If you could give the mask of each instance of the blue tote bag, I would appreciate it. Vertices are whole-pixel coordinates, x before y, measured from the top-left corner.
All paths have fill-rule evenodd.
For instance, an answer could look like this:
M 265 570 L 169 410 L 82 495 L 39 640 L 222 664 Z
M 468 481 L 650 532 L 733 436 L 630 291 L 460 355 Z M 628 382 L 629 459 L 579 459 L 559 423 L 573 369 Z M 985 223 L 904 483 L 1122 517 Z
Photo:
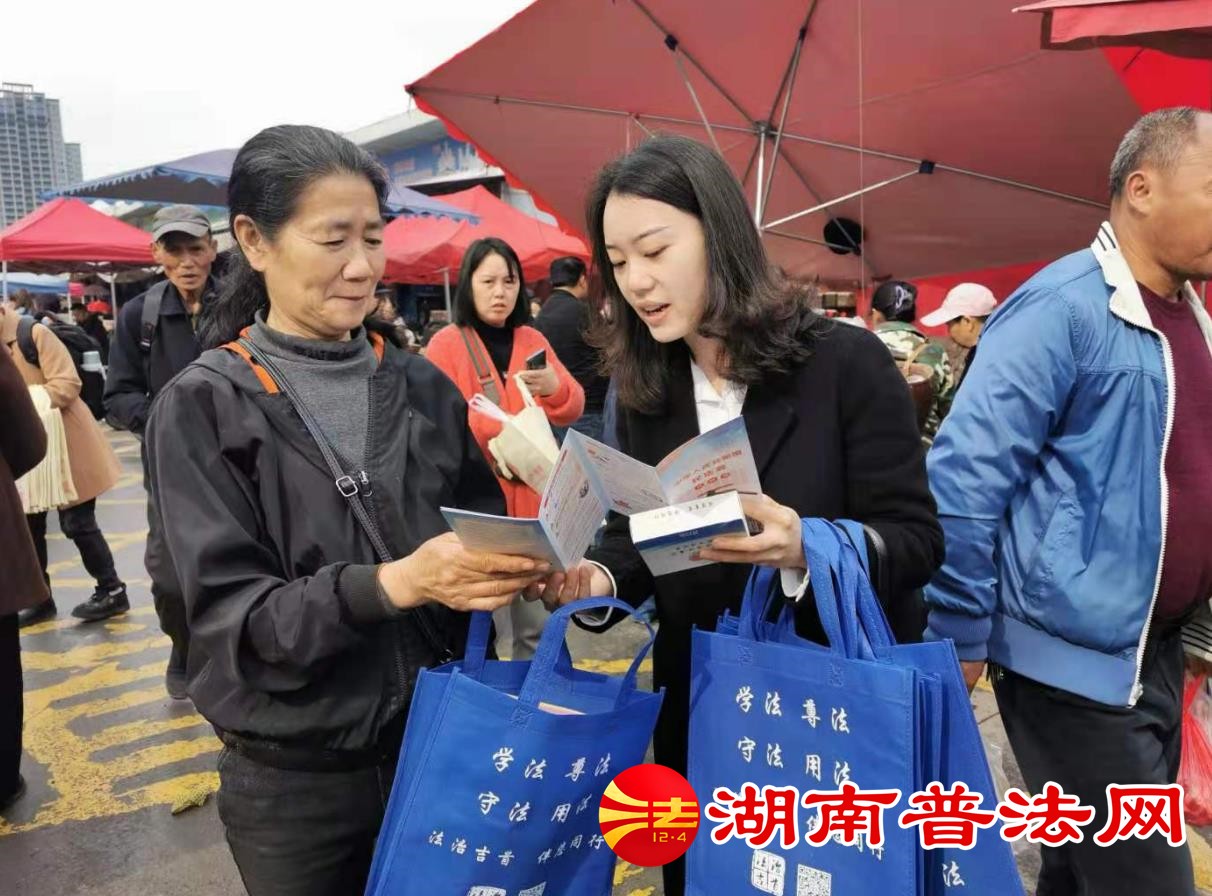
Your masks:
M 475 614 L 464 659 L 422 672 L 415 690 L 398 767 L 366 892 L 372 896 L 610 896 L 615 858 L 599 833 L 598 806 L 609 781 L 620 771 L 643 762 L 663 696 L 636 688 L 636 672 L 652 644 L 652 633 L 624 676 L 614 677 L 574 669 L 564 639 L 572 613 L 608 606 L 634 614 L 633 608 L 611 598 L 592 598 L 562 607 L 550 616 L 532 661 L 488 661 L 489 614 Z
M 900 790 L 903 796 L 924 787 L 930 767 L 926 758 L 937 749 L 941 686 L 937 677 L 877 660 L 858 614 L 854 593 L 840 577 L 842 564 L 858 562 L 843 555 L 833 525 L 820 520 L 803 521 L 804 543 L 815 596 L 828 646 L 817 645 L 795 636 L 792 610 L 785 606 L 774 622 L 767 621 L 767 610 L 777 577 L 773 570 L 755 569 L 737 618 L 724 617 L 716 632 L 693 632 L 689 778 L 705 807 L 720 786 L 738 795 L 744 784 L 835 791 L 848 780 L 862 789 Z M 737 837 L 719 845 L 711 836 L 718 822 L 707 818 L 688 854 L 687 896 L 766 893 L 775 896 L 862 896 L 919 896 L 925 886 L 926 866 L 913 831 L 898 828 L 899 804 L 883 813 L 884 845 L 874 849 L 867 843 L 810 845 L 804 840 L 816 810 L 799 809 L 798 840 L 788 849 L 779 841 L 756 849 Z
M 758 851 L 737 840 L 720 847 L 701 834 L 691 851 L 689 894 L 713 892 L 709 882 L 725 874 L 737 893 L 765 892 L 817 896 L 905 893 L 937 895 L 965 891 L 1000 896 L 1022 896 L 1022 886 L 1009 848 L 995 828 L 979 831 L 975 848 L 922 850 L 916 829 L 901 830 L 896 822 L 911 793 L 930 781 L 962 782 L 985 797 L 981 809 L 994 809 L 996 797 L 954 650 L 950 642 L 896 646 L 867 578 L 861 525 L 805 520 L 804 537 L 816 602 L 830 646 L 815 645 L 796 636 L 789 609 L 768 622 L 769 596 L 777 579 L 770 570 L 755 570 L 739 616 L 723 618 L 714 636 L 696 632 L 690 754 L 691 779 L 706 804 L 712 787 L 729 777 L 732 790 L 746 770 L 722 761 L 704 741 L 736 722 L 736 698 L 731 706 L 724 699 L 740 678 L 717 679 L 723 665 L 775 667 L 820 690 L 821 666 L 826 664 L 832 699 L 847 710 L 846 734 L 858 734 L 851 702 L 861 701 L 874 721 L 862 723 L 867 742 L 857 747 L 833 724 L 837 708 L 831 705 L 828 717 L 814 706 L 812 725 L 803 706 L 795 716 L 812 731 L 777 731 L 808 756 L 818 756 L 830 748 L 855 754 L 840 760 L 861 788 L 902 790 L 902 801 L 884 813 L 885 846 L 866 867 L 838 843 L 814 848 L 801 840 L 792 851 L 774 845 Z M 743 781 L 821 790 L 836 790 L 838 771 L 835 758 L 835 780 L 817 780 L 808 767 L 760 770 L 767 780 L 744 777 Z M 872 670 L 881 667 L 899 672 L 917 683 L 892 698 L 863 692 L 863 687 L 889 676 Z M 904 876 L 888 875 L 881 866 L 891 860 Z M 765 693 L 761 694 L 763 722 L 769 722 Z M 870 773 L 853 774 L 856 761 Z
M 979 809 L 994 811 L 1001 796 L 997 794 L 954 644 L 949 640 L 903 645 L 886 645 L 874 651 L 879 659 L 913 668 L 938 678 L 942 685 L 941 726 L 939 751 L 932 764 L 935 770 L 930 780 L 940 780 L 950 791 L 958 781 L 983 798 Z M 962 891 L 999 896 L 1023 896 L 1024 891 L 1011 846 L 999 836 L 1003 823 L 999 820 L 993 827 L 980 831 L 974 846 L 969 851 L 947 846 L 926 851 L 927 867 L 925 894 L 935 896 Z M 838 523 L 845 540 L 839 539 L 844 551 L 852 551 L 862 565 L 843 564 L 843 577 L 853 577 L 845 586 L 856 588 L 856 602 L 860 615 L 870 620 L 873 627 L 887 629 L 883 613 L 866 574 L 866 550 L 861 525 L 848 520 Z

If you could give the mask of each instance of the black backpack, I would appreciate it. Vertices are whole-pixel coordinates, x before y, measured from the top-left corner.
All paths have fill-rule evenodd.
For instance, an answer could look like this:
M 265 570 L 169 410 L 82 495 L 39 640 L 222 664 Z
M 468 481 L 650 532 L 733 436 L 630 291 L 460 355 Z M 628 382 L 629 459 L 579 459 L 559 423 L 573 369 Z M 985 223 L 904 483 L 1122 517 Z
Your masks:
M 54 320 L 42 324 L 58 337 L 70 354 L 77 373 L 82 382 L 81 397 L 95 418 L 99 421 L 105 417 L 103 400 L 105 381 L 102 373 L 84 370 L 83 365 L 84 353 L 101 351 L 99 343 L 78 326 Z M 34 320 L 24 316 L 18 323 L 17 339 L 20 350 L 27 363 L 40 367 L 38 351 L 33 335 Z

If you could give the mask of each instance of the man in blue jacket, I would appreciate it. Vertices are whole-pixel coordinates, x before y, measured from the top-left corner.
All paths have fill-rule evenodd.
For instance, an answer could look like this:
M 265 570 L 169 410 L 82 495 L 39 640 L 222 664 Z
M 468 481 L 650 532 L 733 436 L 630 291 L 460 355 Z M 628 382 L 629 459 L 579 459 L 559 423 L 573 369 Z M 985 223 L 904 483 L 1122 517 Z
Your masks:
M 988 664 L 1003 721 L 1027 785 L 1036 794 L 1051 780 L 1097 812 L 1081 843 L 1045 849 L 1038 894 L 1192 894 L 1190 852 L 1157 835 L 1100 848 L 1093 841 L 1109 819 L 1107 785 L 1167 785 L 1177 780 L 1181 734 L 1185 624 L 1189 656 L 1206 658 L 1208 602 L 1212 589 L 1212 322 L 1188 282 L 1212 279 L 1212 115 L 1184 107 L 1147 114 L 1125 135 L 1111 169 L 1111 212 L 1090 248 L 1054 262 L 1021 287 L 990 319 L 982 337 L 981 350 L 927 460 L 946 540 L 946 562 L 925 593 L 931 614 L 926 637 L 954 639 L 970 689 Z

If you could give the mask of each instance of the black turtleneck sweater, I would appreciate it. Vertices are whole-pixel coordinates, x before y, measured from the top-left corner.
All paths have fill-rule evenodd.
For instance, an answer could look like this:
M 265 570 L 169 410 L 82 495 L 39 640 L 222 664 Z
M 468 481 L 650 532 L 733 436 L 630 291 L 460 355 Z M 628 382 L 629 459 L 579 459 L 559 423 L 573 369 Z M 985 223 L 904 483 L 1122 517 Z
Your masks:
M 477 317 L 473 327 L 485 345 L 493 364 L 496 368 L 503 382 L 507 379 L 508 372 L 513 350 L 514 340 L 514 329 L 510 324 L 503 327 L 495 327 L 485 323 Z

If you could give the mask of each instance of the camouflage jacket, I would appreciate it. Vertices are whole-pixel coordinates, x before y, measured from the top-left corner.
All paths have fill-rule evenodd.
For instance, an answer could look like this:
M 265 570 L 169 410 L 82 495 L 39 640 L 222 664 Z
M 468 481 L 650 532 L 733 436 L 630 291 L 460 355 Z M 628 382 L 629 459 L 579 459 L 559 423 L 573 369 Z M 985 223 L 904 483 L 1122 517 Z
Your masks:
M 950 408 L 956 385 L 956 377 L 944 345 L 940 342 L 929 339 L 911 324 L 900 322 L 885 322 L 876 328 L 875 334 L 888 348 L 899 365 L 909 360 L 923 343 L 929 344 L 916 359 L 915 363 L 926 365 L 932 370 L 931 382 L 934 394 L 934 402 L 923 433 L 926 438 L 932 439 Z

